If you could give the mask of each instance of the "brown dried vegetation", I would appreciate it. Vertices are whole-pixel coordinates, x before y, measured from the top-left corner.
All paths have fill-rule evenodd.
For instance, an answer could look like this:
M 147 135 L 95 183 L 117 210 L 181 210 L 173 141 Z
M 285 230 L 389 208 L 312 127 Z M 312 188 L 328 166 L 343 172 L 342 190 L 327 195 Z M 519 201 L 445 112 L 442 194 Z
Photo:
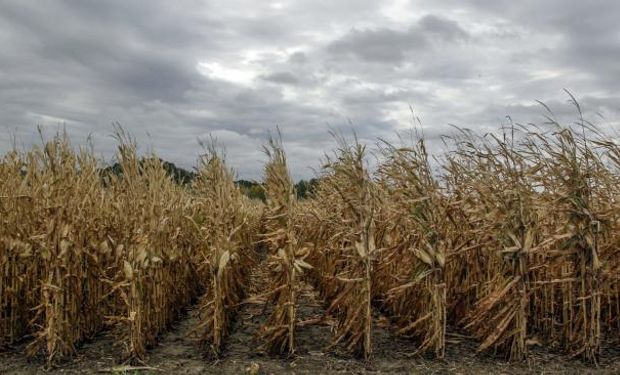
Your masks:
M 28 355 L 43 354 L 49 365 L 75 353 L 80 343 L 105 330 L 116 337 L 126 359 L 145 360 L 149 348 L 188 305 L 199 299 L 200 321 L 196 328 L 205 353 L 216 358 L 221 354 L 238 307 L 245 303 L 250 273 L 265 251 L 270 312 L 259 333 L 268 351 L 292 356 L 296 351 L 298 295 L 302 282 L 309 281 L 317 290 L 335 323 L 332 342 L 368 361 L 373 355 L 372 322 L 377 313 L 386 314 L 395 333 L 411 338 L 417 352 L 444 357 L 447 327 L 459 327 L 479 341 L 479 351 L 497 352 L 513 360 L 524 360 L 534 343 L 596 363 L 603 345 L 616 345 L 620 325 L 620 146 L 581 118 L 574 129 L 561 126 L 550 117 L 549 130 L 515 125 L 499 135 L 478 136 L 465 130 L 451 138 L 450 151 L 436 160 L 429 157 L 423 137 L 414 137 L 400 148 L 382 141 L 378 147 L 376 167 L 370 168 L 368 150 L 355 138 L 351 143 L 339 136 L 337 150 L 326 159 L 311 197 L 298 201 L 280 141 L 271 141 L 266 150 L 269 159 L 265 168 L 266 204 L 246 198 L 234 184 L 234 175 L 212 144 L 201 158 L 196 179 L 185 188 L 174 183 L 155 156 L 139 160 L 133 140 L 118 129 L 120 174 L 107 173 L 89 149 L 74 151 L 64 134 L 26 152 L 9 151 L 0 162 L 0 348 L 26 340 Z
M 207 289 L 200 306 L 201 322 L 197 328 L 202 342 L 210 356 L 217 357 L 221 354 L 223 340 L 228 333 L 235 312 L 246 293 L 249 273 L 254 266 L 256 258 L 254 248 L 261 210 L 260 205 L 252 203 L 248 198 L 242 195 L 238 187 L 234 183 L 232 171 L 227 168 L 222 157 L 217 151 L 216 145 L 212 143 L 208 147 L 207 153 L 201 158 L 197 177 L 192 187 L 196 195 L 194 203 L 198 213 L 193 220 L 200 231 L 196 242 L 204 244 L 194 256 Z

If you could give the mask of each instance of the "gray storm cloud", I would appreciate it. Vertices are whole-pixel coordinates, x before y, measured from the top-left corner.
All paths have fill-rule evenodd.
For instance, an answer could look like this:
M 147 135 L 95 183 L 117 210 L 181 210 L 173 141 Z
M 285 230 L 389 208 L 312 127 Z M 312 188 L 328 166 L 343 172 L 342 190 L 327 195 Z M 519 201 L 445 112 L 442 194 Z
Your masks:
M 38 142 L 37 124 L 51 134 L 61 123 L 77 144 L 93 134 L 97 151 L 109 160 L 114 150 L 111 124 L 117 122 L 134 134 L 144 150 L 154 148 L 163 158 L 190 168 L 201 151 L 197 140 L 212 135 L 227 149 L 228 160 L 242 178 L 261 178 L 262 144 L 277 125 L 281 128 L 295 178 L 310 176 L 322 155 L 334 145 L 327 130 L 354 131 L 364 140 L 395 139 L 395 133 L 412 127 L 412 117 L 418 115 L 435 151 L 441 150 L 440 134 L 451 130 L 450 123 L 484 131 L 499 128 L 507 116 L 524 123 L 541 121 L 543 112 L 534 100 L 546 101 L 569 123 L 574 115 L 563 89 L 568 87 L 580 100 L 588 116 L 612 130 L 618 125 L 620 65 L 620 26 L 615 17 L 620 11 L 620 3 L 613 1 L 579 2 L 553 1 L 380 1 L 281 1 L 275 2 L 182 0 L 178 1 L 59 1 L 32 2 L 2 0 L 0 10 L 0 153 L 12 147 L 13 139 L 25 146 Z

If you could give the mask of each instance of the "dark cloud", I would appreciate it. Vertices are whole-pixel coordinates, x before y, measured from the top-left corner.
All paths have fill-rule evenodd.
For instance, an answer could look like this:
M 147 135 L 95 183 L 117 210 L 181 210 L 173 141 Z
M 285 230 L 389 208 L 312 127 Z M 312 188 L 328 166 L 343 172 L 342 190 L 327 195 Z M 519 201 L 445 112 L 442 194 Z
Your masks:
M 281 84 L 295 85 L 299 83 L 299 80 L 293 73 L 284 71 L 285 72 L 276 72 L 261 76 L 263 80 Z
M 375 62 L 395 63 L 397 64 L 403 61 L 407 53 L 415 49 L 422 50 L 427 46 L 427 41 L 421 34 L 404 31 L 397 31 L 385 28 L 380 29 L 352 30 L 344 37 L 332 43 L 328 47 L 328 51 L 334 55 L 342 55 L 349 54 L 366 61 Z
M 466 40 L 469 36 L 467 32 L 456 22 L 452 20 L 442 18 L 432 14 L 424 17 L 418 22 L 418 27 L 421 31 L 435 36 L 441 39 L 448 41 Z
M 427 15 L 406 30 L 397 30 L 388 28 L 368 29 L 353 29 L 342 38 L 331 43 L 328 47 L 329 54 L 338 55 L 352 55 L 362 60 L 373 62 L 396 64 L 402 63 L 410 52 L 424 52 L 431 48 L 434 41 L 445 42 L 452 42 L 466 40 L 468 36 L 467 32 L 460 27 L 457 22 L 432 15 Z
M 301 52 L 297 51 L 299 52 L 295 52 L 289 56 L 289 60 L 291 63 L 298 64 L 302 64 L 308 61 L 305 53 Z

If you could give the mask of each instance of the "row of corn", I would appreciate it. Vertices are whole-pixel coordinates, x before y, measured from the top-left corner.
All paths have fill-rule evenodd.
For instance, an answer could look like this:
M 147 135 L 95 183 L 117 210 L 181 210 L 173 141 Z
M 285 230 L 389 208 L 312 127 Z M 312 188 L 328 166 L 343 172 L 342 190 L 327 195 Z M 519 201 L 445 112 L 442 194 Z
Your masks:
M 119 146 L 116 168 L 107 168 L 98 161 L 90 149 L 73 150 L 64 133 L 26 152 L 9 152 L 0 162 L 0 349 L 12 345 L 24 345 L 29 356 L 42 355 L 49 365 L 74 354 L 81 343 L 103 333 L 114 336 L 125 360 L 144 360 L 148 350 L 189 305 L 200 299 L 201 322 L 197 329 L 209 350 L 218 353 L 236 304 L 243 295 L 245 277 L 252 263 L 252 255 L 261 205 L 243 197 L 233 182 L 233 176 L 212 146 L 201 159 L 198 176 L 191 187 L 180 186 L 171 179 L 160 160 L 154 156 L 138 158 L 133 139 L 120 129 L 117 133 Z
M 576 131 L 553 122 L 547 131 L 515 126 L 499 136 L 480 136 L 464 131 L 450 138 L 450 152 L 431 161 L 423 139 L 414 135 L 400 147 L 381 141 L 377 147 L 378 165 L 369 169 L 367 151 L 356 139 L 348 143 L 341 139 L 333 157 L 327 157 L 312 197 L 299 205 L 297 237 L 312 249 L 307 259 L 313 268 L 309 276 L 325 302 L 328 312 L 338 318 L 333 341 L 365 358 L 371 358 L 373 313 L 388 315 L 395 333 L 414 339 L 418 352 L 444 357 L 447 328 L 464 330 L 479 342 L 479 351 L 500 353 L 513 360 L 525 360 L 532 345 L 539 345 L 596 363 L 603 345 L 617 345 L 620 319 L 620 198 L 620 146 L 583 122 Z

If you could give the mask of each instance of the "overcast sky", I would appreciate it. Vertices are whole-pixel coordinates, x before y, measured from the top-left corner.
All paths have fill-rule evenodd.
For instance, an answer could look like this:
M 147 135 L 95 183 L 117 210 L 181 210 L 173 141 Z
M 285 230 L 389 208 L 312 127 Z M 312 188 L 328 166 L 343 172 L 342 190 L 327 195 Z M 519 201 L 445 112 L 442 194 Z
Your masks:
M 271 129 L 280 126 L 295 178 L 311 176 L 322 154 L 334 146 L 328 128 L 350 131 L 353 127 L 361 139 L 372 143 L 376 137 L 390 138 L 412 126 L 411 105 L 434 149 L 439 149 L 438 134 L 451 131 L 448 123 L 483 131 L 498 129 L 508 114 L 517 122 L 541 122 L 543 112 L 535 100 L 543 100 L 568 121 L 575 116 L 562 89 L 567 88 L 575 95 L 593 120 L 603 126 L 616 127 L 620 105 L 620 1 L 415 0 L 329 0 L 264 1 L 238 0 L 50 1 L 0 0 L 0 153 L 10 149 L 13 135 L 23 147 L 37 141 L 36 125 L 42 125 L 49 135 L 62 123 L 77 145 L 93 134 L 97 151 L 109 160 L 114 150 L 111 123 L 118 122 L 135 136 L 144 152 L 154 148 L 161 157 L 187 167 L 193 166 L 200 149 L 197 139 L 213 136 L 227 149 L 228 162 L 245 178 L 260 178 L 265 157 L 261 151 Z

